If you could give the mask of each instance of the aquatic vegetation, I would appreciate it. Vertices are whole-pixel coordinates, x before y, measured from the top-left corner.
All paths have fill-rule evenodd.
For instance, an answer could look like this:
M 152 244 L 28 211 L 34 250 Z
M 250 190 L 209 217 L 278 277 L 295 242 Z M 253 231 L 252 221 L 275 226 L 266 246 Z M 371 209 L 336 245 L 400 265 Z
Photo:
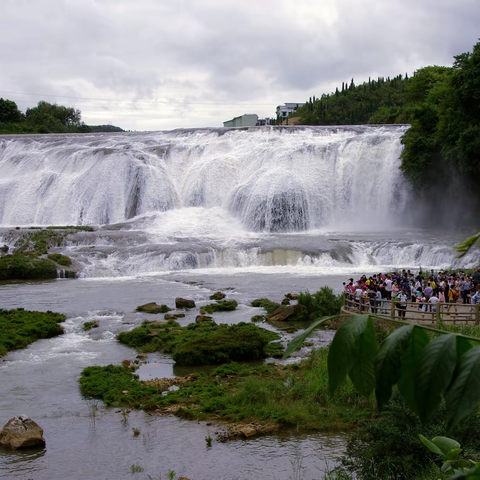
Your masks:
M 13 255 L 7 255 L 0 257 L 0 280 L 15 280 L 38 279 L 53 279 L 57 277 L 57 269 L 55 264 L 52 260 L 26 255 L 15 254 Z
M 133 348 L 138 348 L 145 352 L 161 351 L 171 354 L 176 363 L 183 365 L 215 364 L 228 362 L 232 360 L 241 361 L 259 359 L 274 355 L 281 356 L 283 352 L 282 344 L 271 342 L 280 338 L 278 334 L 244 322 L 234 325 L 217 324 L 212 321 L 190 324 L 186 327 L 182 327 L 172 319 L 167 322 L 146 322 L 129 332 L 122 332 L 117 337 L 119 342 Z
M 373 417 L 375 410 L 373 398 L 366 399 L 357 394 L 351 383 L 347 381 L 333 397 L 328 391 L 327 359 L 328 349 L 321 349 L 312 353 L 310 358 L 298 364 L 283 366 L 276 364 L 267 364 L 255 367 L 236 363 L 229 363 L 216 368 L 209 374 L 201 373 L 193 375 L 191 381 L 183 384 L 175 391 L 168 391 L 168 385 L 153 381 L 141 382 L 136 375 L 123 366 L 89 367 L 83 370 L 80 380 L 80 391 L 86 397 L 100 399 L 110 406 L 174 412 L 178 416 L 189 419 L 220 418 L 228 422 L 257 421 L 310 430 L 335 431 L 357 427 Z
M 99 322 L 97 321 L 91 321 L 89 322 L 85 322 L 83 325 L 83 330 L 86 331 L 87 331 L 93 328 L 98 328 L 99 326 Z
M 237 308 L 238 304 L 235 300 L 221 300 L 216 303 L 206 305 L 200 308 L 200 314 L 211 314 L 216 312 L 227 311 L 232 311 Z
M 48 338 L 62 334 L 64 329 L 58 324 L 67 319 L 65 315 L 49 311 L 45 312 L 29 311 L 20 308 L 15 310 L 0 310 L 0 356 L 12 350 L 23 348 L 39 339 Z
M 141 312 L 148 313 L 152 314 L 167 313 L 172 310 L 171 308 L 166 305 L 162 304 L 163 305 L 157 305 L 156 303 L 152 302 L 151 303 L 140 306 L 139 305 L 136 309 L 137 312 Z
M 227 296 L 222 292 L 215 292 L 214 294 L 210 295 L 209 299 L 210 298 L 212 300 L 222 300 Z
M 59 264 L 63 266 L 71 266 L 72 262 L 71 258 L 67 256 L 57 253 L 53 253 L 55 254 L 48 254 L 47 258 L 54 261 Z

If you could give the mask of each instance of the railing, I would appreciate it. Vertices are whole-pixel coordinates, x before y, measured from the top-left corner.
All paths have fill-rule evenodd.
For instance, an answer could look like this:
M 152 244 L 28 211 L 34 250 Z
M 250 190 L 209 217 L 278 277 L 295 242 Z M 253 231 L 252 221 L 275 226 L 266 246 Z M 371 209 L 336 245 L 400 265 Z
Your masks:
M 475 305 L 459 303 L 442 303 L 406 302 L 402 302 L 384 299 L 380 300 L 366 297 L 358 297 L 346 293 L 343 310 L 349 313 L 371 313 L 393 319 L 397 319 L 419 323 L 435 323 L 441 321 L 448 323 L 472 324 L 479 325 L 480 321 L 480 304 Z

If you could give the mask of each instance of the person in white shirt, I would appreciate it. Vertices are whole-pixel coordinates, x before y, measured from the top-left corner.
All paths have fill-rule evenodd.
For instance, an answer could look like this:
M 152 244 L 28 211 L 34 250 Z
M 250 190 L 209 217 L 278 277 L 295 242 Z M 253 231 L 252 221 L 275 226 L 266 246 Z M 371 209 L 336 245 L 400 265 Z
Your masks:
M 385 289 L 387 293 L 387 299 L 390 300 L 391 300 L 392 296 L 393 283 L 389 276 L 387 274 L 387 278 L 385 281 Z

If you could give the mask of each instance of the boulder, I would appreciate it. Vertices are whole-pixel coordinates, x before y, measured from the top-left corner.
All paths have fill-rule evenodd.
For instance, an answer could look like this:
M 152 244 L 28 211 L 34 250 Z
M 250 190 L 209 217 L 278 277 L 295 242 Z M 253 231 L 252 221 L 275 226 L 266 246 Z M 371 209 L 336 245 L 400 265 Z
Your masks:
M 164 318 L 166 319 L 164 320 L 174 320 L 178 318 L 182 318 L 185 317 L 185 314 L 165 314 Z
M 285 297 L 282 301 L 282 305 L 290 305 L 290 299 L 286 297 L 286 299 Z
M 305 311 L 306 307 L 302 305 L 292 305 L 288 306 L 282 306 L 278 308 L 272 313 L 267 315 L 267 321 L 284 321 L 291 317 L 299 314 Z
M 195 301 L 178 297 L 175 300 L 176 308 L 185 308 L 183 309 L 195 308 Z
M 284 296 L 288 298 L 291 300 L 297 300 L 299 295 L 297 294 L 295 294 L 289 293 Z
M 136 311 L 141 312 L 149 313 L 152 314 L 165 313 L 172 309 L 165 305 L 159 305 L 154 302 L 150 302 L 152 303 L 145 304 L 137 307 Z
M 198 315 L 195 320 L 196 323 L 206 322 L 208 321 L 212 321 L 213 319 L 213 317 L 204 315 Z
M 43 437 L 43 429 L 36 423 L 28 417 L 22 414 L 21 416 L 10 419 L 0 433 L 0 445 L 16 449 L 38 446 L 45 446 L 45 440 Z
M 209 297 L 212 300 L 222 300 L 227 296 L 223 293 L 221 292 L 217 292 L 213 294 Z

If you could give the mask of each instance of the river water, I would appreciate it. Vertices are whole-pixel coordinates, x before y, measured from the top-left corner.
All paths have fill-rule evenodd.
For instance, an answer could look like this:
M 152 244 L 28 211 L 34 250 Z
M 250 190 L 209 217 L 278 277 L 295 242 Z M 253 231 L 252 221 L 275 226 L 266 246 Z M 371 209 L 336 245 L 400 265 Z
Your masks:
M 288 434 L 206 445 L 205 436 L 215 437 L 216 426 L 132 411 L 125 423 L 120 413 L 81 398 L 77 379 L 85 366 L 115 364 L 134 357 L 136 352 L 117 343 L 114 336 L 138 325 L 149 316 L 134 313 L 136 306 L 153 301 L 173 306 L 175 297 L 195 298 L 198 306 L 208 303 L 208 296 L 220 289 L 239 302 L 237 311 L 214 315 L 217 322 L 236 323 L 263 312 L 248 305 L 254 298 L 265 297 L 278 302 L 288 292 L 316 291 L 325 284 L 341 292 L 342 282 L 351 276 L 400 268 L 472 266 L 479 262 L 475 252 L 459 262 L 452 247 L 468 233 L 424 230 L 415 222 L 418 212 L 410 187 L 399 173 L 401 138 L 407 127 L 366 127 L 263 128 L 259 129 L 209 129 L 131 134 L 0 137 L 0 242 L 14 249 L 16 238 L 30 226 L 67 225 L 95 225 L 96 231 L 72 234 L 52 250 L 70 255 L 79 278 L 41 282 L 20 282 L 0 285 L 0 307 L 58 311 L 66 314 L 65 334 L 8 354 L 0 366 L 0 424 L 13 416 L 27 414 L 44 428 L 47 449 L 22 453 L 0 450 L 0 478 L 47 480 L 80 479 L 167 478 L 170 470 L 191 479 L 318 479 L 342 452 L 347 438 L 343 434 L 327 435 Z M 148 363 L 138 371 L 142 379 L 186 374 L 190 370 L 176 368 L 168 355 L 151 354 Z M 328 345 L 333 333 L 323 330 L 314 337 L 315 346 Z M 99 320 L 100 327 L 83 333 L 84 321 Z M 310 346 L 299 351 L 291 361 L 307 356 Z M 193 321 L 198 309 L 179 322 L 184 325 Z M 132 428 L 140 428 L 140 436 L 133 437 Z M 285 343 L 292 337 L 284 333 Z

